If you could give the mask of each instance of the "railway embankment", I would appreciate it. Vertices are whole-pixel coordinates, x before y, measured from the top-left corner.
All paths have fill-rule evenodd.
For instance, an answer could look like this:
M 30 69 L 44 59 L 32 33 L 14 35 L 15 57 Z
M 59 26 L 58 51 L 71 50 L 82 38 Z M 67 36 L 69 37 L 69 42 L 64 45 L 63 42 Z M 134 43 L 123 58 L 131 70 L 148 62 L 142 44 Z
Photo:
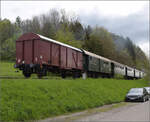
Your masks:
M 95 79 L 89 78 L 85 80 L 81 79 L 75 79 L 69 78 L 63 79 L 57 76 L 51 76 L 41 79 L 37 79 L 35 75 L 28 79 L 23 78 L 21 72 L 16 72 L 13 67 L 13 63 L 2 62 L 0 65 L 0 75 L 2 76 L 17 77 L 21 78 L 1 78 L 0 81 L 0 121 L 10 121 L 8 120 L 14 121 L 37 120 L 42 119 L 59 115 L 63 115 L 69 113 L 86 110 L 90 108 L 94 108 L 108 104 L 117 103 L 124 101 L 124 97 L 129 89 L 135 87 L 144 87 L 148 85 L 148 82 L 142 79 L 138 80 L 134 80 L 114 79 L 101 78 Z

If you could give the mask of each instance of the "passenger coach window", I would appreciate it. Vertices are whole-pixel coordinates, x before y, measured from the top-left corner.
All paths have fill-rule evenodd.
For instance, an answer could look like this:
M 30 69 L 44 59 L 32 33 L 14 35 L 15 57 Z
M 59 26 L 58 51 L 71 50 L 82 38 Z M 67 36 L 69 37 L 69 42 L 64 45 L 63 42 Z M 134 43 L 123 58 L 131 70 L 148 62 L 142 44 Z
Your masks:
M 108 63 L 109 62 L 105 62 L 103 63 L 107 65 Z

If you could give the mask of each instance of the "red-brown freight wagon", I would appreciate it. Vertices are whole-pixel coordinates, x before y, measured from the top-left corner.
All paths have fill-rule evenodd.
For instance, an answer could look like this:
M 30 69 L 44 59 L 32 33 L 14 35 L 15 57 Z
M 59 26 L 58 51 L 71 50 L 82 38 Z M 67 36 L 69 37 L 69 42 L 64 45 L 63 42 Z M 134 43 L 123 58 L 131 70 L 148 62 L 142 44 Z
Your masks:
M 15 67 L 18 68 L 23 71 L 24 76 L 29 78 L 32 73 L 35 73 L 39 76 L 37 77 L 41 77 L 47 74 L 47 71 L 61 73 L 62 77 L 65 77 L 66 73 L 73 74 L 74 77 L 80 76 L 83 68 L 82 63 L 83 58 L 82 51 L 79 49 L 66 44 L 62 43 L 34 33 L 25 33 L 27 34 L 23 34 L 17 41 L 16 39 L 16 63 Z

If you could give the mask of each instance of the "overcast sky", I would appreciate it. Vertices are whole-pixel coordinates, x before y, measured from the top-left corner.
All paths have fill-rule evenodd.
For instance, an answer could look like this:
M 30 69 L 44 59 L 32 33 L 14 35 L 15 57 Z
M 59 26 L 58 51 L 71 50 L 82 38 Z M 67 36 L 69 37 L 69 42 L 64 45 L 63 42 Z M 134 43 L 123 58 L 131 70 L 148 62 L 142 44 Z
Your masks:
M 148 55 L 149 47 L 148 42 L 149 44 L 149 1 L 96 1 L 60 1 L 62 2 L 56 1 L 25 1 L 1 1 L 1 15 L 2 19 L 7 18 L 11 20 L 11 21 L 15 21 L 15 17 L 20 16 L 22 20 L 23 19 L 29 19 L 33 17 L 34 15 L 38 15 L 43 13 L 47 13 L 50 9 L 55 8 L 59 10 L 60 9 L 65 9 L 68 14 L 73 14 L 79 16 L 80 21 L 85 25 L 89 24 L 89 25 L 93 26 L 97 25 L 105 27 L 108 31 L 121 35 L 125 37 L 127 36 L 131 38 L 135 44 L 140 46 L 144 52 Z

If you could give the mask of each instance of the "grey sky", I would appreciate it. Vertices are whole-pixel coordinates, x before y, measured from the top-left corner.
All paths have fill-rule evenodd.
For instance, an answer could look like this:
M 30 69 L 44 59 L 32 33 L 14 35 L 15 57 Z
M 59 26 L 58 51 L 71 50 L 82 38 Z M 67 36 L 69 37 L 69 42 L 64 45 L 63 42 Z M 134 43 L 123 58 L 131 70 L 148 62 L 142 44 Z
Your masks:
M 144 43 L 148 41 L 149 33 L 149 15 L 147 6 L 144 7 L 144 8 L 136 13 L 130 14 L 127 16 L 121 16 L 113 18 L 110 19 L 109 16 L 106 17 L 102 15 L 95 19 L 95 17 L 98 15 L 96 14 L 97 13 L 86 16 L 81 14 L 80 17 L 84 24 L 85 23 L 86 23 L 90 25 L 98 25 L 103 26 L 109 30 L 110 31 L 118 34 L 124 36 L 129 36 L 134 42 L 138 43 L 142 41 L 144 42 Z
M 94 2 L 88 1 L 62 1 L 30 1 L 27 2 L 23 1 L 2 1 L 2 6 L 1 10 L 2 19 L 7 18 L 11 20 L 11 21 L 15 21 L 15 17 L 19 16 L 23 19 L 29 19 L 33 17 L 35 15 L 37 15 L 48 12 L 51 8 L 61 9 L 64 8 L 67 12 L 69 14 L 73 14 L 78 15 L 83 25 L 84 24 L 88 24 L 93 26 L 97 25 L 105 27 L 108 31 L 121 35 L 125 37 L 127 36 L 131 38 L 135 44 L 140 46 L 147 55 L 148 55 L 149 30 L 149 5 L 148 1 L 95 1 Z

